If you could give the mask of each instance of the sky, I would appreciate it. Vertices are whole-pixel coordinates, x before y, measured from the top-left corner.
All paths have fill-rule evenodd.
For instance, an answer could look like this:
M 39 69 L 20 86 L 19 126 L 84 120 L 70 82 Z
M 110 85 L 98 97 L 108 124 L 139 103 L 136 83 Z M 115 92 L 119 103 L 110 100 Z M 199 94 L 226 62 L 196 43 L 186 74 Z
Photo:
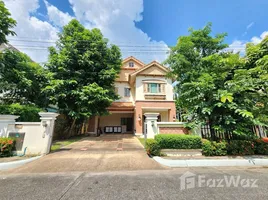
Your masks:
M 212 22 L 213 26 L 213 34 L 225 32 L 228 33 L 225 42 L 230 45 L 230 50 L 243 52 L 247 42 L 259 43 L 268 33 L 267 19 L 268 17 L 268 0 L 178 0 L 4 0 L 4 2 L 11 13 L 13 18 L 17 21 L 17 26 L 15 27 L 16 37 L 9 37 L 10 43 L 23 52 L 27 54 L 36 62 L 43 63 L 47 61 L 48 52 L 46 47 L 54 45 L 58 37 L 57 33 L 61 31 L 63 26 L 67 24 L 71 19 L 76 18 L 88 29 L 99 28 L 105 37 L 112 43 L 118 45 L 121 49 L 123 58 L 130 56 L 136 57 L 146 63 L 156 60 L 162 62 L 167 58 L 169 47 L 176 45 L 177 39 L 181 36 L 188 34 L 188 28 L 200 29 L 205 26 L 208 22 Z

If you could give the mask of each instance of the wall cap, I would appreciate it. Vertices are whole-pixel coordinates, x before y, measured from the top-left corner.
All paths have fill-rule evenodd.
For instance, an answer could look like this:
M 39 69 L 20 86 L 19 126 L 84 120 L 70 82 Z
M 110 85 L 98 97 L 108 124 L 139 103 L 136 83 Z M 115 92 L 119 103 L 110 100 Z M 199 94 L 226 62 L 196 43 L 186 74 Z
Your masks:
M 13 115 L 0 115 L 0 121 L 14 121 L 19 118 L 19 116 Z
M 57 115 L 58 116 L 60 115 L 58 113 L 48 112 L 40 112 L 38 113 L 41 117 L 40 116 L 41 121 L 43 119 L 56 119 Z
M 184 127 L 184 124 L 186 124 L 186 122 L 157 122 L 158 127 Z

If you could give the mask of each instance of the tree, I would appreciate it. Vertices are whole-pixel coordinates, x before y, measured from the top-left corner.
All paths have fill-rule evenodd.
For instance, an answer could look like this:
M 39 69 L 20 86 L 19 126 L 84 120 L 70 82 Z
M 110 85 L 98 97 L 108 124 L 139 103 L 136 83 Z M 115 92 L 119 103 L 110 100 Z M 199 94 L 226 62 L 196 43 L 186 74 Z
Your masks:
M 0 34 L 0 46 L 3 43 L 7 43 L 7 41 L 6 36 L 11 35 L 16 35 L 14 31 L 10 30 L 16 26 L 16 21 L 10 17 L 11 15 L 7 8 L 5 6 L 4 2 L 1 0 L 0 1 Z
M 117 46 L 108 44 L 108 40 L 104 38 L 99 29 L 94 29 L 90 30 L 86 29 L 76 20 L 72 20 L 69 24 L 63 27 L 62 33 L 59 33 L 59 39 L 56 44 L 56 48 L 52 47 L 50 49 L 49 61 L 46 66 L 53 74 L 50 84 L 46 87 L 46 91 L 50 96 L 51 101 L 58 106 L 60 112 L 67 115 L 71 119 L 85 119 L 94 115 L 101 115 L 106 113 L 106 108 L 118 97 L 114 90 L 114 83 L 115 79 L 119 73 L 121 64 L 121 54 L 119 49 Z
M 48 72 L 43 67 L 36 63 L 31 60 L 27 55 L 15 50 L 6 50 L 2 53 L 2 57 L 0 59 L 2 65 L 0 69 L 0 93 L 2 93 L 1 98 L 2 102 L 6 104 L 18 103 L 23 104 L 27 104 L 34 105 L 38 107 L 45 108 L 48 104 L 48 100 L 42 90 L 48 82 Z
M 223 131 L 232 131 L 238 134 L 251 134 L 251 126 L 255 124 L 263 122 L 264 118 L 259 116 L 264 114 L 264 108 L 261 112 L 256 104 L 264 105 L 267 92 L 267 72 L 264 72 L 264 67 L 254 67 L 255 59 L 251 62 L 246 58 L 241 58 L 239 54 L 224 52 L 224 50 L 228 45 L 223 43 L 226 34 L 217 34 L 215 37 L 211 36 L 211 24 L 207 24 L 202 30 L 196 30 L 190 29 L 190 34 L 179 38 L 176 46 L 172 48 L 171 54 L 165 62 L 170 65 L 171 71 L 171 75 L 176 77 L 178 83 L 176 87 L 178 94 L 177 106 L 186 110 L 186 117 L 190 125 L 201 122 L 210 122 L 212 135 L 215 129 Z M 252 57 L 257 56 L 250 49 L 253 45 L 248 45 L 248 51 L 247 55 Z M 261 78 L 260 72 L 266 74 Z

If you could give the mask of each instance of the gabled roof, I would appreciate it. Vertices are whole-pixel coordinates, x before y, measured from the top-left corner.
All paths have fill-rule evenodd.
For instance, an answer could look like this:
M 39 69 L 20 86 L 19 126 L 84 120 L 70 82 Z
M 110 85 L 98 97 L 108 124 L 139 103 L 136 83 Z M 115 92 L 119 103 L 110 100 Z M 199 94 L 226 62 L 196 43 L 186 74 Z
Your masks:
M 131 56 L 129 57 L 128 57 L 121 62 L 124 63 L 125 63 L 131 60 L 133 60 L 143 66 L 146 65 L 141 61 L 132 56 Z
M 136 75 L 142 72 L 143 71 L 144 71 L 149 68 L 153 66 L 156 66 L 163 70 L 163 71 L 167 72 L 169 71 L 168 68 L 167 68 L 163 66 L 159 63 L 156 61 L 152 61 L 152 62 L 148 64 L 142 68 L 138 70 L 137 70 L 129 75 L 132 75 L 130 76 Z
M 129 80 L 130 82 L 134 82 L 136 75 L 140 74 L 148 69 L 152 67 L 156 67 L 158 68 L 165 73 L 165 74 L 169 72 L 169 69 L 165 67 L 156 61 L 154 61 L 141 68 L 130 74 L 129 75 Z

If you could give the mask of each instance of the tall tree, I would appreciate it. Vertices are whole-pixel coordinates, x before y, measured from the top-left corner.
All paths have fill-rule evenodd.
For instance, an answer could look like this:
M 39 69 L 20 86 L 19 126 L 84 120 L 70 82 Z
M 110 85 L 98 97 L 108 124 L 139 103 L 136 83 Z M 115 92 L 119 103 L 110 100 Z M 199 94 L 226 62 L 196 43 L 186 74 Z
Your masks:
M 0 68 L 0 93 L 2 93 L 1 98 L 2 101 L 7 104 L 15 103 L 28 104 L 43 108 L 47 106 L 48 100 L 42 90 L 48 82 L 48 72 L 43 67 L 36 63 L 31 60 L 27 55 L 15 50 L 5 50 L 2 54 L 0 61 L 3 64 Z
M 5 6 L 4 2 L 1 0 L 0 1 L 0 46 L 3 43 L 7 43 L 7 41 L 6 36 L 11 35 L 15 36 L 15 32 L 10 29 L 14 28 L 16 25 L 16 21 L 10 17 L 11 15 L 7 8 Z
M 264 100 L 267 96 L 264 94 L 267 89 L 267 80 L 265 79 L 267 72 L 264 73 L 264 66 L 255 68 L 256 60 L 251 62 L 246 58 L 241 58 L 239 54 L 227 53 L 223 51 L 228 45 L 223 43 L 226 34 L 217 34 L 214 38 L 211 34 L 211 24 L 207 24 L 202 30 L 196 30 L 190 29 L 190 34 L 179 38 L 176 46 L 172 48 L 171 54 L 165 62 L 170 65 L 172 75 L 176 77 L 178 83 L 176 87 L 178 94 L 177 106 L 186 110 L 186 117 L 191 123 L 200 122 L 210 122 L 211 128 L 217 129 L 227 131 L 231 130 L 239 134 L 244 133 L 251 133 L 250 128 L 253 124 L 263 121 L 264 117 L 260 121 L 260 110 L 256 104 L 265 105 Z M 257 59 L 250 49 L 252 45 L 249 45 L 247 56 Z M 261 77 L 259 72 L 266 74 Z M 255 81 L 257 83 L 251 84 Z
M 96 29 L 89 30 L 85 28 L 76 20 L 72 20 L 69 24 L 63 27 L 63 31 L 59 35 L 59 39 L 56 44 L 56 48 L 52 47 L 51 46 L 48 64 L 45 66 L 53 73 L 52 80 L 49 86 L 46 87 L 46 92 L 49 93 L 51 101 L 58 106 L 60 112 L 65 114 L 72 119 L 83 119 L 95 115 L 101 115 L 105 113 L 108 106 L 118 97 L 113 88 L 115 79 L 119 73 L 121 64 L 121 54 L 119 49 L 117 46 L 108 44 L 108 40 L 104 38 L 100 30 Z

